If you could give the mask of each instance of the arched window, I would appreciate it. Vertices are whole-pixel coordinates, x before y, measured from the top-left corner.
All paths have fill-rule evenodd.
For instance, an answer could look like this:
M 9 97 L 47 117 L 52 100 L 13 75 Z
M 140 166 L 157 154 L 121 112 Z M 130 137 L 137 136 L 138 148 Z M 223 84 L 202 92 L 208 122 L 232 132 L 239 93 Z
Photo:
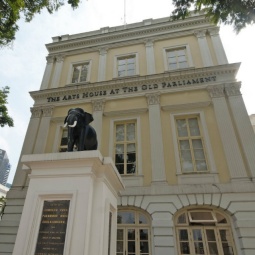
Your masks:
M 151 255 L 150 242 L 150 221 L 149 217 L 143 211 L 128 209 L 124 209 L 118 210 L 117 222 L 118 226 L 117 231 L 117 236 L 116 255 Z
M 175 225 L 177 241 L 178 250 L 178 254 L 207 255 L 237 255 L 234 245 L 230 224 L 226 216 L 222 213 L 216 210 L 204 209 L 189 209 L 191 210 L 186 210 L 179 213 L 175 216 Z

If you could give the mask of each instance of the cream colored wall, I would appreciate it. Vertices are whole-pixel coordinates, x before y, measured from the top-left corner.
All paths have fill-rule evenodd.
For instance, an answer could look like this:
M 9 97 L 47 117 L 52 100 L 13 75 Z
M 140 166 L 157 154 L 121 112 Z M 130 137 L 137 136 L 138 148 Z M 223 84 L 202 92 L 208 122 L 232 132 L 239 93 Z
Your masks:
M 138 53 L 139 65 L 139 75 L 142 76 L 147 74 L 146 65 L 146 58 L 145 45 L 143 44 L 136 44 L 138 45 L 134 45 L 117 48 L 111 49 L 108 50 L 107 54 L 106 73 L 106 80 L 110 80 L 113 78 L 114 70 L 114 65 L 115 57 L 121 55 L 126 55 L 131 54 Z
M 215 117 L 212 105 L 202 108 L 191 108 L 192 112 L 196 110 L 199 111 L 203 111 L 205 116 L 208 130 L 209 138 L 212 148 L 214 159 L 219 177 L 220 182 L 226 182 L 230 179 L 228 168 L 221 141 L 219 132 L 217 126 Z M 166 169 L 166 173 L 167 181 L 171 184 L 177 184 L 176 167 L 176 158 L 175 158 L 172 133 L 176 127 L 171 126 L 170 119 L 170 114 L 177 113 L 182 113 L 186 112 L 188 115 L 190 111 L 187 107 L 187 109 L 174 110 L 168 111 L 161 111 L 162 130 L 163 136 L 164 150 L 164 154 Z M 171 104 L 172 105 L 181 105 L 190 103 L 207 102 L 211 102 L 207 91 L 201 91 L 193 91 L 181 92 L 177 93 L 165 94 L 161 96 L 161 105 L 164 106 Z M 205 150 L 207 157 L 213 157 L 209 153 Z
M 72 64 L 84 61 L 84 62 L 89 61 L 91 61 L 91 65 L 90 80 L 89 82 L 92 83 L 97 82 L 98 71 L 99 61 L 99 52 L 92 52 L 90 53 L 83 53 L 76 55 L 71 56 L 67 56 L 64 61 L 63 67 L 62 69 L 62 73 L 60 81 L 60 85 L 61 87 L 71 83 L 71 75 L 72 69 L 71 71 Z
M 212 42 L 211 38 L 208 34 L 206 37 L 208 44 L 209 48 L 212 58 L 213 64 L 216 65 L 218 64 L 217 58 L 215 52 Z
M 169 40 L 170 39 L 160 41 L 156 41 L 154 44 L 154 50 L 156 66 L 156 73 L 161 73 L 165 72 L 164 60 L 165 48 L 182 46 L 183 45 L 189 45 L 193 63 L 196 68 L 204 67 L 203 66 L 202 60 L 201 56 L 197 39 L 194 34 L 194 36 L 191 36 L 176 38 Z

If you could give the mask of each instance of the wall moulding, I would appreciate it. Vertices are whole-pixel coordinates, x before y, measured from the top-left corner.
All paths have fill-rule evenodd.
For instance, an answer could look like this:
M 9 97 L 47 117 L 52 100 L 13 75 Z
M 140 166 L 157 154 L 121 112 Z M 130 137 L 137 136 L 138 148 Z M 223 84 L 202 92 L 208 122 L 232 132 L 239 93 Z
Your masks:
M 50 103 L 56 105 L 61 105 L 61 103 L 74 103 L 95 100 L 104 99 L 107 97 L 113 99 L 117 96 L 119 97 L 124 96 L 142 96 L 146 93 L 149 93 L 159 91 L 163 93 L 167 93 L 192 89 L 204 89 L 206 86 L 219 84 L 226 72 L 230 73 L 229 79 L 235 81 L 235 76 L 234 76 L 238 69 L 240 64 L 236 63 L 237 64 L 228 64 L 223 66 L 217 67 L 201 68 L 196 70 L 192 69 L 193 70 L 187 69 L 182 71 L 148 75 L 149 76 L 139 76 L 98 82 L 91 84 L 80 84 L 78 85 L 61 87 L 55 90 L 45 90 L 30 92 L 31 97 L 35 100 L 35 106 L 45 106 Z

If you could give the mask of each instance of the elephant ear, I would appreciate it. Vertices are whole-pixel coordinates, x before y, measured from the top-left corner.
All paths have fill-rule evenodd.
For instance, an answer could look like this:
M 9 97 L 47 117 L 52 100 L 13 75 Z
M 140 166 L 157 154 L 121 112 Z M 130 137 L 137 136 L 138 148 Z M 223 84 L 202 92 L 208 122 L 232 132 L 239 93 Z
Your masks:
M 94 119 L 92 115 L 92 114 L 85 112 L 85 125 L 87 125 L 93 121 Z

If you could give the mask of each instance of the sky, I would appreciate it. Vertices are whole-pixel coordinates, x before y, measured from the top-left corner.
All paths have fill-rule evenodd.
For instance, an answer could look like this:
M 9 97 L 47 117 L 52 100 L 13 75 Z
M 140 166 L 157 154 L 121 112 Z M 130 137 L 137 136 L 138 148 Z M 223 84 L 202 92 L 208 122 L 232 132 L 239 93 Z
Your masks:
M 145 19 L 168 17 L 173 9 L 171 4 L 171 0 L 159 0 L 155 1 L 141 0 L 83 0 L 79 7 L 75 11 L 68 5 L 61 7 L 59 11 L 51 15 L 44 11 L 36 16 L 30 23 L 26 23 L 23 18 L 18 22 L 19 28 L 16 38 L 11 48 L 0 48 L 0 87 L 10 86 L 10 93 L 8 99 L 8 107 L 10 116 L 14 119 L 14 127 L 8 127 L 0 128 L 0 149 L 6 150 L 11 166 L 11 171 L 7 182 L 12 183 L 21 151 L 24 139 L 31 114 L 30 109 L 33 105 L 33 101 L 28 92 L 39 90 L 46 64 L 46 57 L 48 54 L 45 44 L 52 42 L 52 37 L 67 34 L 75 34 L 99 29 L 103 27 L 109 27 L 132 23 L 139 22 Z M 237 35 L 231 26 L 221 26 L 220 34 L 227 56 L 229 63 L 242 63 L 236 79 L 242 82 L 241 92 L 249 115 L 255 114 L 255 83 L 253 75 L 255 71 L 254 65 L 255 53 L 255 25 L 246 28 Z

